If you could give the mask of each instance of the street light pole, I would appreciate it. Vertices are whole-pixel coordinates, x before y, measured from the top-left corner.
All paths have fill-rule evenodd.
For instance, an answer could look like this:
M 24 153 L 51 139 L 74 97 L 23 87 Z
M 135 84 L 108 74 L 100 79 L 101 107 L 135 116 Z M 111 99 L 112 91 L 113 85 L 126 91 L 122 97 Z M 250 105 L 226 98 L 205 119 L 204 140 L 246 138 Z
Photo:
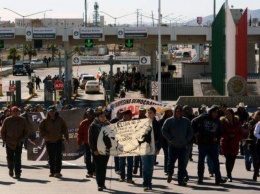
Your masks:
M 159 14 L 158 23 L 158 101 L 160 102 L 162 101 L 161 96 L 161 0 L 159 0 L 159 6 L 158 13 L 159 11 L 158 16 Z
M 213 7 L 214 19 L 215 21 L 216 13 L 216 0 L 214 0 Z

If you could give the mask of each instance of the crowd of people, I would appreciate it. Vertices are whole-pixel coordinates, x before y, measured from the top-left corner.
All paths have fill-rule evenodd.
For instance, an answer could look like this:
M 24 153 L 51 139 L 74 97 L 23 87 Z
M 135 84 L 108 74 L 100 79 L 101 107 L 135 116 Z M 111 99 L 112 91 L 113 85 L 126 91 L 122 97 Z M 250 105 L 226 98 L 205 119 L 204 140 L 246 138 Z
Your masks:
M 79 125 L 77 142 L 79 147 L 84 146 L 85 151 L 84 160 L 86 164 L 87 173 L 86 177 L 90 178 L 95 176 L 99 192 L 106 188 L 105 183 L 107 166 L 110 155 L 101 155 L 97 148 L 97 143 L 99 134 L 102 127 L 111 124 L 115 123 L 147 118 L 152 119 L 152 123 L 155 140 L 155 145 L 156 151 L 153 155 L 118 157 L 114 157 L 115 164 L 114 169 L 119 176 L 119 182 L 126 182 L 134 185 L 133 174 L 139 174 L 143 179 L 144 192 L 152 189 L 153 167 L 157 164 L 156 160 L 156 156 L 162 148 L 164 155 L 164 170 L 168 183 L 171 183 L 176 161 L 178 160 L 178 184 L 181 186 L 186 186 L 189 179 L 188 168 L 188 162 L 193 160 L 192 153 L 193 143 L 198 144 L 198 184 L 203 184 L 204 180 L 205 158 L 207 158 L 210 176 L 215 176 L 215 185 L 224 184 L 227 180 L 231 183 L 233 179 L 232 172 L 235 166 L 235 162 L 240 149 L 240 154 L 244 155 L 246 170 L 250 171 L 253 165 L 253 181 L 257 181 L 259 175 L 260 153 L 260 111 L 255 112 L 251 117 L 246 111 L 244 103 L 239 103 L 236 113 L 224 104 L 215 105 L 207 109 L 203 104 L 198 111 L 199 115 L 195 116 L 193 112 L 193 108 L 187 105 L 183 106 L 177 105 L 174 109 L 169 106 L 162 108 L 163 116 L 158 120 L 156 116 L 156 110 L 153 106 L 148 109 L 144 106 L 140 106 L 139 111 L 139 115 L 134 117 L 131 110 L 119 110 L 114 118 L 111 118 L 111 112 L 108 108 L 99 107 L 95 109 L 88 108 L 85 113 L 82 121 Z M 1 131 L 1 138 L 6 146 L 7 162 L 10 176 L 20 178 L 21 174 L 21 162 L 22 146 L 27 147 L 26 140 L 28 136 L 28 128 L 27 117 L 29 112 L 42 112 L 43 110 L 39 104 L 34 107 L 28 105 L 21 110 L 15 106 L 11 108 L 10 106 L 6 107 L 1 113 L 0 121 Z M 50 177 L 61 177 L 63 143 L 64 139 L 69 143 L 68 129 L 66 123 L 59 114 L 56 106 L 52 105 L 47 108 L 46 118 L 42 120 L 39 126 L 40 136 L 45 139 L 49 159 Z M 219 155 L 225 156 L 225 163 L 227 179 L 223 179 L 220 170 Z

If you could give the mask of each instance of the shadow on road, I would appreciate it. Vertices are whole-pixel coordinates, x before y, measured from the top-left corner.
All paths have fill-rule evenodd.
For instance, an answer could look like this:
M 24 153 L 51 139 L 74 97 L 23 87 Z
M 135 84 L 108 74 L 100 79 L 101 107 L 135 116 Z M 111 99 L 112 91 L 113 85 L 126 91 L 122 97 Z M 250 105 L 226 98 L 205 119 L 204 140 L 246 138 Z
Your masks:
M 51 181 L 47 180 L 45 180 L 31 179 L 25 178 L 16 179 L 19 181 L 22 182 L 35 183 L 46 184 Z
M 60 177 L 61 178 L 57 178 L 61 181 L 74 182 L 87 182 L 91 180 L 87 179 L 76 179 L 72 178 Z
M 0 185 L 5 185 L 9 186 L 10 185 L 15 184 L 15 182 L 10 182 L 0 181 Z

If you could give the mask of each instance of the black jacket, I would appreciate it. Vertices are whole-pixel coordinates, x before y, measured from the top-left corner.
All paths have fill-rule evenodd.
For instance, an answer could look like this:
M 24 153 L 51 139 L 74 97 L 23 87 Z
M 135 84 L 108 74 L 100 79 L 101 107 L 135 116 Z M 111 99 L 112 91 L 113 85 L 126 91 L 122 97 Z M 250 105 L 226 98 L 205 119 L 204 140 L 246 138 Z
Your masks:
M 219 142 L 221 135 L 222 128 L 220 120 L 218 118 L 214 119 L 208 114 L 204 114 L 192 120 L 192 126 L 194 130 L 194 134 L 196 138 L 197 143 L 199 144 L 210 145 L 214 144 L 219 143 Z M 216 138 L 217 138 L 217 142 L 213 140 Z
M 110 123 L 107 121 L 106 121 L 103 123 L 100 122 L 96 119 L 95 119 L 90 126 L 89 131 L 89 142 L 88 140 L 90 148 L 93 152 L 96 151 L 97 151 L 97 145 L 98 137 L 102 127 L 105 126 L 109 125 Z

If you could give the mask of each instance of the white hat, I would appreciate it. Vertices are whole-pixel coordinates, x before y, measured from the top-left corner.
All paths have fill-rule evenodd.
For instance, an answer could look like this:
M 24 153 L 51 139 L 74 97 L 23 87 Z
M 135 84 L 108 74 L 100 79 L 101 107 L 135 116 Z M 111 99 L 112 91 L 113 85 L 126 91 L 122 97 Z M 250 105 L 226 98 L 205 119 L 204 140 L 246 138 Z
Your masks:
M 166 111 L 172 111 L 173 109 L 173 107 L 172 107 L 168 105 L 169 106 L 166 106 L 161 109 L 161 113 L 164 113 Z
M 243 103 L 245 102 L 240 102 L 237 106 L 237 108 L 242 107 L 242 108 L 246 108 L 248 106 Z
M 139 110 L 139 111 L 143 111 L 147 109 L 146 108 L 144 105 L 140 105 Z

